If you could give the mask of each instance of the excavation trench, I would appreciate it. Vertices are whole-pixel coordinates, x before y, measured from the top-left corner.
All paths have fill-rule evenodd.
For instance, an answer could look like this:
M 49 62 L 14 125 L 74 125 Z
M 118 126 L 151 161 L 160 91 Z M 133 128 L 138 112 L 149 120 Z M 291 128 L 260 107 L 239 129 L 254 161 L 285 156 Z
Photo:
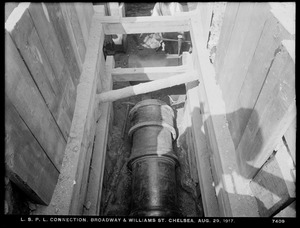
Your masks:
M 203 217 L 203 212 L 200 191 L 196 167 L 189 167 L 189 160 L 194 159 L 194 154 L 189 150 L 185 135 L 186 135 L 183 117 L 186 95 L 185 84 L 182 85 L 117 100 L 113 102 L 113 110 L 112 123 L 109 131 L 103 181 L 101 202 L 100 209 L 100 215 L 105 216 L 145 216 L 149 215 L 168 216 L 192 216 Z M 129 113 L 136 104 L 142 101 L 144 102 L 150 99 L 156 99 L 170 106 L 174 113 L 174 130 L 177 136 L 172 141 L 172 152 L 176 158 L 162 161 L 166 171 L 174 170 L 174 180 L 176 184 L 176 188 L 170 190 L 169 195 L 175 194 L 176 203 L 169 201 L 166 207 L 168 211 L 163 212 L 157 209 L 156 214 L 151 214 L 145 205 L 141 208 L 137 208 L 137 204 L 148 204 L 142 200 L 139 201 L 134 186 L 138 185 L 136 181 L 148 178 L 150 180 L 157 176 L 157 157 L 149 160 L 145 159 L 138 172 L 132 168 L 133 146 L 133 139 L 129 135 L 132 123 L 130 122 Z M 115 53 L 115 67 L 144 67 L 177 66 L 182 64 L 182 58 L 175 55 L 169 55 L 162 52 L 158 52 L 154 49 L 141 47 L 144 39 L 138 34 L 127 35 L 127 40 L 128 44 L 127 53 Z M 113 89 L 120 89 L 141 82 L 114 82 Z M 141 190 L 148 194 L 151 189 L 145 189 L 143 185 Z M 144 170 L 144 177 L 135 175 Z M 166 185 L 160 183 L 158 187 L 167 187 L 167 182 Z M 170 165 L 173 161 L 178 164 L 176 166 Z M 161 191 L 161 188 L 157 188 L 157 191 Z M 149 186 L 149 180 L 146 185 Z

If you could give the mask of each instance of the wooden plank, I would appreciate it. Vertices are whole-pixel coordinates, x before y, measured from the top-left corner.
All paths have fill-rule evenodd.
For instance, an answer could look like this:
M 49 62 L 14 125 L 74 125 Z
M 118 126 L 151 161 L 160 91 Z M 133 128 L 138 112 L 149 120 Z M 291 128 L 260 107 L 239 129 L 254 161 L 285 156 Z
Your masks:
M 284 134 L 284 136 L 283 136 L 288 148 L 288 150 L 291 155 L 295 165 L 296 163 L 296 118 L 298 117 L 295 117 L 291 124 L 288 128 L 286 132 Z
M 6 2 L 5 5 L 5 23 L 6 21 L 12 12 L 18 5 L 20 3 L 16 2 Z
M 279 47 L 279 51 L 274 58 L 274 60 L 261 91 L 249 120 L 237 149 L 237 154 L 239 158 L 239 163 L 241 170 L 245 176 L 251 178 L 268 158 L 274 149 L 274 145 L 282 136 L 286 131 L 296 116 L 295 95 L 295 63 L 293 59 L 284 44 Z
M 86 46 L 84 42 L 84 38 L 82 33 L 78 17 L 75 9 L 74 2 L 73 4 L 67 3 L 60 3 L 61 7 L 66 23 L 71 42 L 76 55 L 76 60 L 78 57 L 78 63 L 80 71 L 82 70 L 82 65 L 84 61 L 86 49 Z
M 74 5 L 78 19 L 80 26 L 81 32 L 83 36 L 85 46 L 87 46 L 89 35 L 88 27 L 90 26 L 86 23 L 88 23 L 86 19 L 84 7 L 84 4 L 91 4 L 92 6 L 92 3 L 81 3 L 75 2 Z
M 190 71 L 192 72 L 177 75 L 166 78 L 138 84 L 139 85 L 130 86 L 123 88 L 109 91 L 98 94 L 97 97 L 98 102 L 104 102 L 113 101 L 124 98 L 132 96 L 151 92 L 181 84 L 188 82 L 195 81 L 196 76 L 196 72 Z
M 50 205 L 47 207 L 39 207 L 35 214 L 62 215 L 81 215 L 83 208 L 84 193 L 86 190 L 86 186 L 81 185 L 84 179 L 87 174 L 83 174 L 84 167 L 88 162 L 85 161 L 88 154 L 91 142 L 94 139 L 96 118 L 97 104 L 95 99 L 98 76 L 101 69 L 99 61 L 102 59 L 102 48 L 104 40 L 104 35 L 102 27 L 97 19 L 94 16 L 92 24 L 89 41 L 87 48 L 87 52 L 82 73 L 80 78 L 80 82 L 77 87 L 77 92 L 75 109 L 71 128 L 66 149 L 60 176 L 53 195 Z
M 203 31 L 203 39 L 207 41 L 208 41 L 209 34 L 210 30 L 210 26 L 212 18 L 212 3 L 207 2 L 205 3 L 198 3 L 197 5 L 197 9 L 200 13 L 202 25 Z
M 270 12 L 268 14 L 268 18 L 265 23 L 265 25 L 258 44 L 255 51 L 254 55 L 248 68 L 247 74 L 245 78 L 236 102 L 236 107 L 242 107 L 246 110 L 241 110 L 241 112 L 230 120 L 228 121 L 234 120 L 232 124 L 231 122 L 229 126 L 235 129 L 230 132 L 234 134 L 233 137 L 236 147 L 239 143 L 242 136 L 247 123 L 251 114 L 250 110 L 254 108 L 255 104 L 260 93 L 261 89 L 273 63 L 275 55 L 279 50 L 280 42 L 284 39 L 288 39 L 292 37 L 283 26 L 279 23 L 277 18 Z
M 49 61 L 51 65 L 53 71 L 61 87 L 62 92 L 66 84 L 68 78 L 71 77 L 70 73 L 67 67 L 67 64 L 64 57 L 62 50 L 51 21 L 49 16 L 48 11 L 44 3 L 35 3 L 29 5 L 28 9 L 33 22 L 36 29 L 41 42 L 46 53 Z
M 193 49 L 194 67 L 199 73 L 199 89 L 200 109 L 203 114 L 204 120 L 204 126 L 206 130 L 205 134 L 209 142 L 209 146 L 211 150 L 213 163 L 214 168 L 218 177 L 213 179 L 216 181 L 215 186 L 217 194 L 220 211 L 220 216 L 239 217 L 246 216 L 248 217 L 257 216 L 257 206 L 255 200 L 251 195 L 251 193 L 248 180 L 239 174 L 239 170 L 237 164 L 235 150 L 230 134 L 226 120 L 226 111 L 225 106 L 219 86 L 217 86 L 215 79 L 215 73 L 213 65 L 210 63 L 208 51 L 206 48 L 206 42 L 202 36 L 202 28 L 200 19 L 197 17 L 191 17 L 191 36 L 193 44 Z
M 32 76 L 44 99 L 46 104 L 49 108 L 56 121 L 58 120 L 59 112 L 59 105 L 61 101 L 62 93 L 62 89 L 60 84 L 52 70 L 50 63 L 48 62 L 48 58 L 46 54 L 30 15 L 28 10 L 29 4 L 25 3 L 19 3 L 18 10 L 20 14 L 19 20 L 15 21 L 10 20 L 14 18 L 8 20 L 6 25 L 6 29 L 10 34 L 21 54 Z M 63 131 L 70 131 L 66 127 L 63 122 L 59 122 L 59 128 Z M 67 141 L 67 137 L 63 133 L 65 141 Z
M 174 67 L 154 67 L 134 68 L 117 68 L 113 69 L 112 74 L 113 80 L 116 81 L 136 81 L 155 80 L 170 77 L 170 76 L 180 74 L 187 72 L 188 69 L 184 66 L 178 66 Z
M 194 85 L 196 83 L 186 83 L 187 91 L 187 104 L 188 106 L 187 111 L 190 124 L 188 126 L 190 129 L 193 136 L 193 142 L 195 150 L 196 161 L 199 179 L 200 185 L 201 196 L 203 204 L 204 213 L 206 217 L 216 217 L 220 216 L 216 194 L 213 184 L 213 180 L 210 169 L 210 154 L 206 142 L 206 137 L 202 131 L 203 127 L 202 116 L 200 110 L 200 104 L 198 96 L 198 91 L 199 87 Z M 184 55 L 189 63 L 193 60 L 188 60 L 192 56 L 188 55 Z
M 295 36 L 295 15 L 296 13 L 295 2 L 290 2 L 286 3 L 280 2 L 282 3 L 271 2 L 270 5 L 272 9 L 271 10 L 274 15 L 287 31 L 294 36 Z
M 259 213 L 261 217 L 270 217 L 279 210 L 283 209 L 295 199 L 296 195 L 295 188 L 296 188 L 295 181 L 295 176 L 292 174 L 295 173 L 295 167 L 293 163 L 292 159 L 287 151 L 285 146 L 281 140 L 278 146 L 276 154 L 269 159 L 263 166 L 257 174 L 252 180 L 250 184 L 253 193 L 258 201 L 258 205 Z
M 239 7 L 240 3 L 234 2 L 236 3 L 228 2 L 226 4 L 226 8 L 221 29 L 219 41 L 217 48 L 215 60 L 214 64 L 216 71 L 216 79 L 219 83 L 220 78 L 222 77 L 222 73 L 223 65 L 228 47 L 231 37 L 232 31 L 234 27 L 236 21 L 236 17 Z
M 229 112 L 233 111 L 237 109 L 236 102 L 238 95 L 242 92 L 241 89 L 249 67 L 264 28 L 265 22 L 269 16 L 269 12 L 270 8 L 268 3 L 252 3 L 253 5 L 252 13 L 250 17 L 250 21 L 247 29 L 244 34 L 240 34 L 240 39 L 238 40 L 240 45 L 238 51 L 234 55 L 236 61 L 232 59 L 228 64 L 233 64 L 234 66 L 230 73 L 230 77 L 226 77 L 226 88 L 223 92 L 224 98 L 228 98 L 225 101 L 227 111 Z M 242 21 L 242 25 L 246 22 Z M 236 34 L 234 33 L 231 35 L 235 36 Z M 234 45 L 237 45 L 236 41 Z
M 76 91 L 64 56 L 59 42 L 57 38 L 56 34 L 49 16 L 48 11 L 44 3 L 35 3 L 29 5 L 29 12 L 32 19 L 36 28 L 37 32 L 50 64 L 56 78 L 59 82 L 59 85 L 62 92 L 60 96 L 57 96 L 57 101 L 59 105 L 58 111 L 54 115 L 65 137 L 68 137 L 75 105 L 75 96 Z
M 99 107 L 100 115 L 97 125 L 96 133 L 95 138 L 95 143 L 92 158 L 88 186 L 83 214 L 88 215 L 99 215 L 101 199 L 102 187 L 103 178 L 106 152 L 108 131 L 109 130 L 110 118 L 112 109 L 112 105 L 111 101 L 106 103 L 101 103 Z M 103 85 L 104 87 L 103 91 L 112 90 L 112 76 L 111 74 L 114 67 L 114 60 L 112 56 L 107 56 L 106 63 L 106 71 L 101 73 L 102 79 L 106 78 Z
M 95 12 L 96 13 L 100 15 L 100 13 L 103 17 L 104 16 L 106 15 L 105 11 L 106 13 L 105 4 L 104 6 L 105 3 L 100 4 L 98 3 L 97 5 L 93 5 L 93 8 Z
M 90 3 L 86 3 L 82 5 L 82 6 L 84 10 L 84 15 L 87 23 L 88 29 L 88 33 L 90 36 L 90 31 L 92 19 L 94 15 L 94 11 L 95 13 L 93 6 L 94 5 Z
M 69 37 L 70 44 L 72 48 L 75 55 L 75 57 L 80 73 L 82 70 L 82 66 L 85 52 L 85 47 L 83 38 L 78 20 L 73 4 L 65 3 L 59 3 L 59 6 L 61 10 L 66 27 L 67 30 L 65 31 Z
M 61 7 L 61 5 L 57 3 L 47 3 L 43 5 L 45 5 L 47 10 L 47 13 L 52 24 L 63 54 L 66 62 L 68 66 L 69 71 L 72 78 L 75 86 L 78 84 L 81 72 L 80 67 L 77 62 L 78 60 L 78 55 L 76 58 L 76 53 L 72 45 L 72 40 L 68 31 L 69 27 L 67 26 L 67 22 L 64 18 L 63 13 Z
M 60 170 L 66 144 L 65 140 L 54 119 L 46 105 L 40 93 L 26 67 L 13 42 L 8 32 L 5 32 L 5 82 L 5 90 L 7 95 L 14 105 L 19 114 L 27 125 L 57 169 Z
M 189 16 L 170 16 L 158 17 L 160 16 L 154 17 L 150 16 L 140 17 L 129 17 L 121 18 L 123 17 L 105 16 L 100 15 L 96 12 L 95 15 L 100 20 L 103 25 L 104 30 L 106 35 L 123 34 L 149 33 L 164 32 L 172 32 L 185 31 L 189 31 Z
M 240 55 L 244 55 L 243 51 L 244 43 L 243 42 L 249 31 L 250 22 L 252 22 L 255 15 L 254 7 L 255 3 L 251 2 L 247 2 L 240 4 L 239 9 L 237 13 L 236 20 L 234 27 L 232 31 L 231 38 L 228 45 L 228 48 L 224 57 L 224 64 L 222 70 L 222 76 L 219 80 L 219 84 L 222 91 L 223 97 L 226 107 L 227 111 L 231 112 L 233 110 L 227 110 L 232 97 L 229 96 L 231 93 L 227 91 L 238 90 L 239 92 L 240 87 L 234 88 L 230 83 L 235 80 L 235 77 L 244 77 L 241 75 L 236 75 L 235 70 L 239 67 L 238 64 L 241 64 L 240 59 Z M 254 47 L 256 46 L 256 42 L 254 41 Z M 245 55 L 245 59 L 249 56 Z M 251 53 L 248 54 L 251 56 Z M 244 61 L 244 59 L 241 60 Z
M 289 205 L 283 209 L 278 213 L 274 216 L 275 218 L 280 217 L 291 217 L 295 218 L 296 216 L 296 200 L 294 201 Z
M 35 202 L 46 205 L 49 204 L 58 178 L 59 172 L 49 159 L 37 140 L 19 114 L 8 97 L 5 94 L 5 160 L 6 170 L 9 177 L 15 184 L 27 194 L 27 196 Z

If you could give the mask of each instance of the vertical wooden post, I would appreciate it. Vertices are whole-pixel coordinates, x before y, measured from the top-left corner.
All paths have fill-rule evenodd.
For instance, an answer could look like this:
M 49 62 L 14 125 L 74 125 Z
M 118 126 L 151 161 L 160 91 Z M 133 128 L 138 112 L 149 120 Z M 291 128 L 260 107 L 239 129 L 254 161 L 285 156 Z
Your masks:
M 201 113 L 200 103 L 198 95 L 198 91 L 199 89 L 198 85 L 192 82 L 186 83 L 187 95 L 187 103 L 188 107 L 186 113 L 188 120 L 190 130 L 193 136 L 193 142 L 194 146 L 198 173 L 199 178 L 201 195 L 205 217 L 219 217 L 220 215 L 215 189 L 213 185 L 214 183 L 210 163 L 210 152 L 207 146 L 206 137 L 204 133 L 204 125 Z M 189 68 L 193 68 L 192 57 L 190 53 L 185 52 L 183 55 L 183 61 Z
M 217 86 L 215 79 L 215 71 L 213 65 L 210 63 L 208 51 L 206 48 L 206 40 L 202 37 L 203 29 L 201 25 L 201 21 L 198 17 L 194 16 L 191 19 L 191 35 L 193 46 L 194 68 L 199 72 L 199 95 L 200 101 L 203 105 L 200 107 L 204 117 L 204 124 L 209 142 L 212 154 L 214 166 L 216 169 L 217 178 L 214 178 L 215 184 L 220 210 L 220 215 L 228 217 L 257 216 L 257 207 L 255 199 L 251 196 L 251 192 L 249 187 L 249 183 L 244 177 L 240 175 L 237 162 L 234 145 L 226 121 L 226 111 L 225 106 L 219 86 Z
M 112 108 L 112 102 L 107 102 L 99 104 L 99 111 L 100 115 L 98 120 L 96 129 L 94 147 L 91 162 L 87 191 L 84 207 L 83 214 L 86 215 L 99 215 L 100 209 L 102 186 L 104 172 L 106 152 L 108 132 L 109 130 L 109 125 Z M 105 72 L 100 73 L 102 84 L 103 91 L 112 90 L 112 70 L 114 67 L 114 60 L 113 56 L 107 56 Z

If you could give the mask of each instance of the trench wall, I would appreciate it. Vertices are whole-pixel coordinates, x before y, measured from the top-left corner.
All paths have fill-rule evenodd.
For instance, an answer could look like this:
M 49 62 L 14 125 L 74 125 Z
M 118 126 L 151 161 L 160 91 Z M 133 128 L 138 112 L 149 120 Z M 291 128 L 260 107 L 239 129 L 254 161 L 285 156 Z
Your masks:
M 85 57 L 91 21 L 94 11 L 91 3 L 19 3 L 5 3 L 5 160 L 6 174 L 33 202 L 47 205 L 50 201 L 58 179 L 73 117 L 76 97 L 76 90 L 80 77 Z
M 295 89 L 295 4 L 291 3 L 227 3 L 214 64 L 216 75 L 216 80 L 221 89 L 226 108 L 226 116 L 230 133 L 235 147 L 236 158 L 241 176 L 250 179 L 250 187 L 258 205 L 259 215 L 264 217 L 275 216 L 295 216 L 295 168 L 296 122 Z

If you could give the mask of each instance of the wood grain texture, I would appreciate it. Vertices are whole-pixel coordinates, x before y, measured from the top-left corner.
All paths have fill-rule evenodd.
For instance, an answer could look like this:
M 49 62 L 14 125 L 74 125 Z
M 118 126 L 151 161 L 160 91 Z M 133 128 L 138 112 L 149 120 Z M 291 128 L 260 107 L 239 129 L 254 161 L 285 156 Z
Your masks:
M 109 128 L 110 120 L 112 109 L 112 103 L 110 102 L 99 104 L 99 111 L 100 115 L 97 122 L 97 126 L 95 136 L 95 141 L 94 148 L 92 156 L 91 165 L 89 176 L 89 180 L 86 194 L 85 205 L 83 213 L 86 215 L 98 215 L 100 211 L 101 196 L 104 171 L 106 154 L 107 140 Z M 100 73 L 101 79 L 107 79 L 103 81 L 103 91 L 106 91 L 112 89 L 112 70 L 114 67 L 114 60 L 112 56 L 107 56 L 106 63 L 106 69 Z
M 101 94 L 97 94 L 97 98 L 98 102 L 106 102 L 113 101 L 124 98 L 136 95 L 142 94 L 159 90 L 177 85 L 180 85 L 185 83 L 188 82 L 196 81 L 196 73 L 192 71 L 191 72 L 180 74 L 166 78 L 155 80 L 150 82 L 140 83 L 140 84 L 119 89 L 109 91 L 100 93 Z
M 79 20 L 75 9 L 74 2 L 73 4 L 67 3 L 60 3 L 60 4 L 64 18 L 66 23 L 67 29 L 71 42 L 80 71 L 80 73 L 82 69 L 82 65 L 84 61 L 86 49 L 86 45 L 85 45 L 83 36 L 79 22 Z
M 226 108 L 229 112 L 233 111 L 227 108 L 233 97 L 229 97 L 232 90 L 239 90 L 239 87 L 235 88 L 236 87 L 230 85 L 235 80 L 242 80 L 238 78 L 243 78 L 243 75 L 239 75 L 239 72 L 237 72 L 241 64 L 240 59 L 244 54 L 242 49 L 245 48 L 244 43 L 245 38 L 247 38 L 247 35 L 252 35 L 256 32 L 249 33 L 249 24 L 253 21 L 253 17 L 256 13 L 254 7 L 255 3 L 249 2 L 244 3 L 240 4 L 235 21 L 231 36 L 226 53 L 224 57 L 224 62 L 223 66 L 221 70 L 222 77 L 219 78 L 219 84 L 222 91 L 223 96 Z M 246 43 L 246 45 L 252 45 L 256 46 L 256 42 L 253 40 L 251 40 L 251 43 Z M 245 55 L 245 58 L 250 57 L 247 55 Z M 257 25 L 254 29 L 259 28 Z M 249 54 L 251 58 L 251 53 L 249 53 Z
M 280 217 L 288 217 L 295 218 L 296 216 L 296 201 L 293 201 L 292 203 L 283 209 L 278 213 L 274 216 L 275 218 Z
M 47 205 L 50 201 L 58 178 L 59 172 L 49 159 L 37 140 L 19 114 L 7 96 L 5 96 L 5 160 L 6 170 L 9 177 L 21 190 L 25 192 L 30 199 L 37 203 Z
M 81 71 L 81 66 L 79 66 L 77 61 L 79 61 L 78 56 L 73 48 L 72 43 L 73 41 L 70 36 L 71 34 L 69 33 L 70 27 L 68 27 L 68 21 L 65 20 L 64 15 L 61 8 L 61 5 L 56 3 L 46 3 L 45 6 L 46 7 L 49 18 L 52 23 L 53 27 L 61 48 L 71 76 L 73 80 L 74 85 L 76 86 L 79 82 L 80 75 Z
M 113 69 L 112 74 L 113 80 L 116 81 L 138 81 L 153 80 L 165 78 L 178 74 L 186 73 L 189 70 L 184 66 L 178 66 L 176 67 L 153 67 L 133 68 L 117 68 Z
M 296 116 L 295 95 L 295 64 L 292 57 L 285 46 L 281 45 L 275 57 L 259 96 L 256 103 L 253 111 L 250 117 L 241 140 L 237 149 L 237 154 L 239 157 L 239 163 L 241 170 L 246 176 L 251 178 L 267 159 L 273 151 L 275 144 L 284 134 Z
M 250 184 L 253 193 L 258 201 L 258 205 L 259 213 L 261 217 L 269 217 L 280 210 L 284 208 L 294 200 L 296 196 L 295 183 L 295 176 L 292 174 L 295 173 L 295 167 L 291 158 L 285 146 L 282 141 L 279 144 L 276 154 L 269 159 L 253 179 Z
M 6 43 L 5 54 L 6 58 L 5 64 L 6 68 L 5 75 L 5 92 L 16 108 L 19 114 L 32 132 L 57 169 L 60 170 L 66 144 L 62 134 L 49 110 L 46 105 L 40 92 L 27 69 L 8 32 L 5 32 L 5 39 Z
M 33 79 L 42 95 L 45 102 L 57 122 L 57 120 L 60 112 L 59 107 L 62 95 L 62 89 L 60 84 L 52 69 L 42 44 L 28 10 L 29 5 L 25 6 L 26 4 L 22 3 L 17 7 L 21 9 L 24 5 L 24 10 L 19 20 L 15 22 L 14 26 L 6 26 L 6 28 L 9 32 L 25 62 L 33 78 Z M 63 132 L 70 129 L 65 129 L 63 125 L 58 125 Z M 65 142 L 68 138 L 64 135 Z
M 95 16 L 102 22 L 104 29 L 106 35 L 123 34 L 147 33 L 162 32 L 172 32 L 185 31 L 189 31 L 189 16 L 170 16 L 158 17 L 160 16 L 154 17 L 123 17 L 125 18 L 114 16 L 107 16 L 103 17 L 100 13 L 95 13 Z
M 57 184 L 50 204 L 48 207 L 39 208 L 37 214 L 82 215 L 86 186 L 84 186 L 85 176 L 88 173 L 83 173 L 85 167 L 90 165 L 86 160 L 89 156 L 90 148 L 94 139 L 97 108 L 97 104 L 95 100 L 98 76 L 99 75 L 102 56 L 102 48 L 104 40 L 104 35 L 102 27 L 97 19 L 98 18 L 93 18 L 89 41 L 83 69 L 77 89 L 76 104 L 69 137 L 65 152 L 65 156 L 62 165 L 60 177 Z
M 252 59 L 248 66 L 248 70 L 242 85 L 239 93 L 235 102 L 235 107 L 242 107 L 245 109 L 239 113 L 235 113 L 236 115 L 231 118 L 228 118 L 230 131 L 236 147 L 237 148 L 242 136 L 245 129 L 247 123 L 251 114 L 251 110 L 253 109 L 258 98 L 260 94 L 261 89 L 263 85 L 269 70 L 272 65 L 274 58 L 276 54 L 279 50 L 280 43 L 283 39 L 287 39 L 291 36 L 278 21 L 271 12 L 268 12 L 266 21 L 256 49 Z
M 228 2 L 226 5 L 226 8 L 224 16 L 220 34 L 219 42 L 217 46 L 215 61 L 214 65 L 216 70 L 216 79 L 219 84 L 220 77 L 221 79 L 222 77 L 222 73 L 223 65 L 230 40 L 231 39 L 232 31 L 234 27 L 236 21 L 236 17 L 239 7 L 240 3 L 235 2 L 235 3 Z
M 207 143 L 206 142 L 206 137 L 203 131 L 203 117 L 201 114 L 201 109 L 198 94 L 199 87 L 194 85 L 196 83 L 186 83 L 187 95 L 187 106 L 185 111 L 185 115 L 187 119 L 187 125 L 192 136 L 192 142 L 195 154 L 201 194 L 203 204 L 203 208 L 205 216 L 210 217 L 216 217 L 220 216 L 220 213 L 217 199 L 215 190 L 213 184 L 214 181 L 211 173 L 210 160 L 210 155 Z M 188 67 L 192 67 L 192 56 L 188 53 L 183 53 L 183 63 Z
M 213 161 L 217 178 L 214 178 L 216 191 L 220 210 L 220 216 L 239 217 L 248 216 L 246 217 L 257 216 L 256 203 L 250 192 L 248 180 L 239 175 L 239 169 L 237 163 L 234 145 L 226 121 L 226 113 L 225 104 L 222 97 L 221 91 L 215 80 L 215 71 L 213 66 L 209 60 L 208 50 L 206 48 L 206 42 L 202 37 L 202 27 L 198 25 L 201 23 L 197 17 L 191 17 L 191 36 L 193 44 L 193 50 L 194 68 L 199 72 L 199 95 L 201 112 L 203 113 L 204 121 L 204 125 L 206 130 L 205 134 L 209 143 L 209 146 L 211 150 Z
M 17 7 L 19 3 L 15 2 L 8 2 L 10 3 L 5 3 L 5 22 L 10 15 L 13 10 Z
M 289 126 L 287 130 L 284 134 L 284 139 L 287 144 L 288 150 L 291 155 L 295 165 L 296 163 L 296 130 L 297 126 L 296 122 L 297 116 L 292 122 L 290 126 Z

